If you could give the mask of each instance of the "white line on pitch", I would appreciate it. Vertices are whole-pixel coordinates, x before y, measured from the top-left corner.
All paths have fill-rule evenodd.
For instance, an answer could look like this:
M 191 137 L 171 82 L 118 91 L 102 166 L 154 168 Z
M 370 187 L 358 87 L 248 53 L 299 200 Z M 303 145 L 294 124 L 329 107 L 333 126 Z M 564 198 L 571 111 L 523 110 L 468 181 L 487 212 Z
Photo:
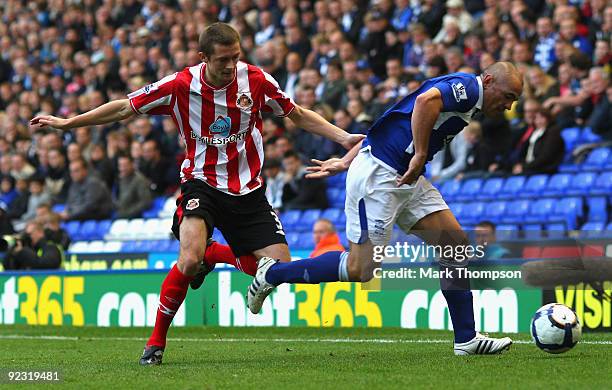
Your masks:
M 247 343 L 258 342 L 314 342 L 341 343 L 361 343 L 384 344 L 388 343 L 395 344 L 451 344 L 453 339 L 362 339 L 340 338 L 331 339 L 281 338 L 174 338 L 170 337 L 167 341 L 184 342 L 243 342 Z M 11 334 L 13 335 L 0 335 L 0 339 L 60 340 L 71 341 L 85 340 L 102 341 L 144 341 L 148 338 L 140 337 L 88 337 L 43 335 L 35 336 Z M 580 342 L 580 344 L 595 345 L 612 345 L 612 341 L 608 340 L 594 341 L 585 340 Z M 532 344 L 531 340 L 512 340 L 516 344 Z

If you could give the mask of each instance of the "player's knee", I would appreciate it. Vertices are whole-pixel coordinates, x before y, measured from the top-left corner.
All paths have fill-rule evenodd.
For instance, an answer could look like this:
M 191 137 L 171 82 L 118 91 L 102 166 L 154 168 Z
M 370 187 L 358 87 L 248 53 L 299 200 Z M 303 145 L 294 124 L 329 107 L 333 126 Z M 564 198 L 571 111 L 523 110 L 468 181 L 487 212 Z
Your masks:
M 367 282 L 373 278 L 373 274 L 376 263 L 373 261 L 364 262 L 360 260 L 357 256 L 349 256 L 348 263 L 348 268 L 349 280 L 355 282 Z

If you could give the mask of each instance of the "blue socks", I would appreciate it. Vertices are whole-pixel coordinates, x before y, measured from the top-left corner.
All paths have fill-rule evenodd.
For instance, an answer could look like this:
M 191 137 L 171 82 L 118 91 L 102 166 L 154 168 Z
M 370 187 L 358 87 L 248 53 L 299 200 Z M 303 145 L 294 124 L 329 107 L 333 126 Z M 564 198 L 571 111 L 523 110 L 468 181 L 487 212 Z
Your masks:
M 454 331 L 455 342 L 460 343 L 467 342 L 475 337 L 475 327 L 473 303 L 473 296 L 470 287 L 469 279 L 457 277 L 456 268 L 453 273 L 456 278 L 440 278 L 440 285 L 444 296 L 446 300 L 453 325 Z M 440 266 L 440 269 L 442 270 L 446 267 Z
M 348 272 L 347 268 L 348 252 L 332 251 L 323 254 L 317 257 L 288 262 L 279 262 L 270 267 L 266 274 L 266 278 L 267 282 L 277 286 L 283 283 L 302 283 L 315 284 L 325 282 L 348 281 Z

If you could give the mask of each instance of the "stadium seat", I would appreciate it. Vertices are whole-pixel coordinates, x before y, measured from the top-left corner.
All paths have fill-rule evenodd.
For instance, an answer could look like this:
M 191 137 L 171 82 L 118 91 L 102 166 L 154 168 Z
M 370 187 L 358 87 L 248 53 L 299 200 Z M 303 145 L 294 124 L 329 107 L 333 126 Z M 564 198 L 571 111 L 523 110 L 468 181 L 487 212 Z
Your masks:
M 314 245 L 312 233 L 306 232 L 299 234 L 299 237 L 296 249 L 313 249 Z
M 283 227 L 285 231 L 292 231 L 299 220 L 301 215 L 301 210 L 289 210 L 282 213 L 279 218 Z
M 176 200 L 174 197 L 171 197 L 167 198 L 163 206 L 163 207 L 159 213 L 158 217 L 162 218 L 171 217 L 173 216 L 176 209 Z
M 565 238 L 566 234 L 566 227 L 564 223 L 550 223 L 552 224 L 547 224 L 546 227 L 547 235 L 549 239 L 561 239 Z
M 542 235 L 542 226 L 539 224 L 527 224 L 523 225 L 523 230 L 525 238 L 531 240 L 537 240 L 541 239 Z
M 167 218 L 163 218 L 158 220 L 160 222 L 155 225 L 154 235 L 151 235 L 157 239 L 167 239 L 172 237 L 172 230 L 173 220 L 172 216 Z
M 104 252 L 107 253 L 117 253 L 122 252 L 122 244 L 124 244 L 120 241 L 107 241 L 104 246 Z
M 94 237 L 96 239 L 104 239 L 104 238 L 109 231 L 112 224 L 112 220 L 102 220 L 97 222 Z
M 478 194 L 479 194 L 483 183 L 482 179 L 474 178 L 476 179 L 470 179 L 463 181 L 460 191 L 456 195 L 455 199 L 461 201 L 467 201 L 476 199 Z
M 456 200 L 457 195 L 461 188 L 462 182 L 458 180 L 448 180 L 442 184 L 439 190 L 443 197 L 447 201 L 452 201 Z
M 511 224 L 500 224 L 496 226 L 496 232 L 497 240 L 501 241 L 508 240 L 514 240 L 518 238 L 519 229 L 517 225 Z
M 335 188 L 328 188 L 327 191 L 328 201 L 331 207 L 338 208 L 343 208 L 344 206 L 346 193 L 345 195 L 345 189 Z
M 590 171 L 603 169 L 607 163 L 611 153 L 610 148 L 597 148 L 590 152 L 588 156 L 584 162 L 581 167 L 584 170 L 590 170 Z
M 514 200 L 519 197 L 525 184 L 526 180 L 526 176 L 511 176 L 505 181 L 501 190 L 498 195 L 498 199 L 509 200 Z
M 51 210 L 56 213 L 60 213 L 64 211 L 66 207 L 66 205 L 64 204 L 56 204 L 52 206 Z
M 571 128 L 566 128 L 561 131 L 561 135 L 563 139 L 565 144 L 566 150 L 572 151 L 579 141 L 581 133 L 580 128 L 576 127 Z
M 88 240 L 101 239 L 104 237 L 96 237 L 97 229 L 97 221 L 93 220 L 89 220 L 81 223 L 78 233 L 74 239 L 81 240 Z
M 179 241 L 175 239 L 171 239 L 170 242 L 170 244 L 168 250 L 170 252 L 178 253 L 179 251 L 180 243 Z
M 547 221 L 554 208 L 556 203 L 558 203 L 557 199 L 548 198 L 532 201 L 527 215 L 524 221 L 531 223 L 543 223 Z
M 338 220 L 340 220 L 342 214 L 344 214 L 344 210 L 343 209 L 335 208 L 328 208 L 321 213 L 320 218 L 324 218 L 330 220 L 334 225 L 336 224 Z
M 603 237 L 605 234 L 605 222 L 587 222 L 581 227 L 580 232 L 580 236 L 583 238 L 594 238 Z
M 563 198 L 555 203 L 555 205 L 553 213 L 549 215 L 548 222 L 565 222 L 568 230 L 576 230 L 577 219 L 583 216 L 583 208 L 584 206 L 582 198 L 578 197 L 571 197 L 569 198 Z
M 88 253 L 89 242 L 85 241 L 74 241 L 70 246 L 68 250 L 69 253 Z
M 505 214 L 502 218 L 502 223 L 520 223 L 524 221 L 525 217 L 529 211 L 530 202 L 527 200 L 516 200 L 508 203 L 507 205 Z
M 584 172 L 575 174 L 570 184 L 567 188 L 566 193 L 568 195 L 584 195 L 589 193 L 594 184 L 597 177 L 597 174 L 593 172 Z
M 136 218 L 129 220 L 126 230 L 123 235 L 124 239 L 142 239 L 150 233 L 144 230 L 144 226 L 145 222 L 143 218 Z
M 311 232 L 314 224 L 321 214 L 321 210 L 317 209 L 312 209 L 308 210 L 305 210 L 302 214 L 298 222 L 294 227 L 294 230 L 300 232 Z
M 163 210 L 167 197 L 161 196 L 160 197 L 156 197 L 153 201 L 151 207 L 143 212 L 143 218 L 153 218 L 158 217 L 159 213 Z
M 485 181 L 479 194 L 477 194 L 477 200 L 492 200 L 497 199 L 498 194 L 499 194 L 503 187 L 504 182 L 504 178 L 491 178 Z
M 608 171 L 600 173 L 595 180 L 594 184 L 590 192 L 591 195 L 609 195 L 612 191 L 612 171 Z
M 587 221 L 592 222 L 607 222 L 608 218 L 607 205 L 607 197 L 592 197 L 587 199 L 588 213 L 587 217 Z
M 342 173 L 332 176 L 327 179 L 327 182 L 328 188 L 339 188 L 344 189 L 346 186 L 346 177 L 347 173 L 346 172 L 342 172 Z
M 80 221 L 67 221 L 69 222 L 65 223 L 64 228 L 72 240 L 75 241 L 79 240 L 78 235 L 79 235 Z
M 586 143 L 594 143 L 601 142 L 602 140 L 601 136 L 597 134 L 593 133 L 592 129 L 588 127 L 585 127 L 582 131 L 580 135 L 579 143 L 583 144 Z
M 463 214 L 464 207 L 464 203 L 454 202 L 452 203 L 447 203 L 447 206 L 448 204 L 450 210 L 457 219 L 458 220 L 460 220 Z
M 126 240 L 125 235 L 129 227 L 129 221 L 126 219 L 118 219 L 113 222 L 108 233 L 105 237 L 105 239 L 109 239 Z
M 542 192 L 542 195 L 551 196 L 557 196 L 564 195 L 569 187 L 572 180 L 572 175 L 565 173 L 559 173 L 551 176 L 546 186 Z
M 542 174 L 530 176 L 527 180 L 520 194 L 518 194 L 522 197 L 532 198 L 540 196 L 544 190 L 547 184 L 548 180 L 548 175 Z
M 94 240 L 96 241 L 91 241 L 88 246 L 88 252 L 91 253 L 104 253 L 105 243 L 104 241 L 100 240 Z
M 286 238 L 289 248 L 296 249 L 298 245 L 300 237 L 300 234 L 296 232 L 288 232 L 290 233 L 286 233 Z
M 465 224 L 475 224 L 481 221 L 484 215 L 485 203 L 481 202 L 472 202 L 464 205 L 463 218 L 461 222 Z
M 507 201 L 497 201 L 493 202 L 487 203 L 484 209 L 484 213 L 483 218 L 497 224 L 502 221 L 504 215 L 506 210 L 507 205 Z

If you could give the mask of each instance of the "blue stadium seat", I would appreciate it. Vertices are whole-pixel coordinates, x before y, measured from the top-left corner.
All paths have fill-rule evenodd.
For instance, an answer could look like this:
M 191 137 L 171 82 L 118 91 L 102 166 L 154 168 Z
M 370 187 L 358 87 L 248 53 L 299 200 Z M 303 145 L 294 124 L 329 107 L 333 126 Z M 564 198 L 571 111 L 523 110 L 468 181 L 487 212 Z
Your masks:
M 480 192 L 477 196 L 477 200 L 489 200 L 496 199 L 498 194 L 502 190 L 504 183 L 504 178 L 491 178 L 486 180 L 483 185 Z
M 513 200 L 517 198 L 521 193 L 526 181 L 526 176 L 512 176 L 505 180 L 503 187 L 499 193 L 498 199 Z
M 580 232 L 580 236 L 584 238 L 596 238 L 605 236 L 605 222 L 587 222 L 581 227 Z
M 524 224 L 523 227 L 524 235 L 526 239 L 534 240 L 538 240 L 543 237 L 542 236 L 542 226 L 539 224 Z
M 592 222 L 607 222 L 608 218 L 607 205 L 607 197 L 593 197 L 587 198 L 588 212 L 587 221 Z
M 591 189 L 590 194 L 595 195 L 609 195 L 612 191 L 612 171 L 607 171 L 600 173 L 595 180 L 593 187 Z
M 288 243 L 289 248 L 292 248 L 297 249 L 298 244 L 299 240 L 300 234 L 296 232 L 288 232 L 290 233 L 286 233 L 287 245 Z
M 329 220 L 334 224 L 338 223 L 336 222 L 341 219 L 341 215 L 345 213 L 343 209 L 335 208 L 328 208 L 321 213 L 320 218 L 324 218 Z
M 583 216 L 584 210 L 583 211 L 584 206 L 582 198 L 578 197 L 569 197 L 556 201 L 553 213 L 549 215 L 548 222 L 565 222 L 568 230 L 576 230 L 577 219 Z
M 180 243 L 178 240 L 172 239 L 168 249 L 169 252 L 173 252 L 178 253 L 179 251 Z
M 93 220 L 89 220 L 82 222 L 79 231 L 79 239 L 84 240 L 94 240 L 96 239 L 97 227 L 97 221 Z
M 483 218 L 488 220 L 496 224 L 501 222 L 506 210 L 507 205 L 507 201 L 498 201 L 487 203 L 485 207 Z
M 157 242 L 157 246 L 154 251 L 157 252 L 169 252 L 172 244 L 172 241 L 176 241 L 174 240 L 166 239 L 168 240 L 158 240 Z
M 548 181 L 548 175 L 542 174 L 537 174 L 539 175 L 534 175 L 530 177 L 526 182 L 521 193 L 519 195 L 522 197 L 537 197 L 541 195 L 545 188 Z
M 543 195 L 552 196 L 557 196 L 564 195 L 570 185 L 572 175 L 565 173 L 559 173 L 551 176 L 546 186 L 542 192 Z
M 301 210 L 289 210 L 282 213 L 279 218 L 283 227 L 286 231 L 292 231 L 294 227 L 298 222 L 300 218 L 301 214 Z
M 475 224 L 479 222 L 483 219 L 484 211 L 485 207 L 485 203 L 481 202 L 472 202 L 464 205 L 463 217 L 461 222 L 465 224 Z
M 478 178 L 464 180 L 460 190 L 456 195 L 455 199 L 461 201 L 467 201 L 475 199 L 480 192 L 482 186 L 483 180 Z
M 138 251 L 139 243 L 136 241 L 125 241 L 124 243 L 123 241 L 122 251 L 124 252 L 131 253 L 136 252 Z
M 611 153 L 604 167 L 604 170 L 608 171 L 612 170 L 612 153 Z
M 64 228 L 68 234 L 72 241 L 78 241 L 80 225 L 80 221 L 67 221 L 69 222 L 65 223 Z
M 56 213 L 60 213 L 64 211 L 66 207 L 66 205 L 64 204 L 56 204 L 52 206 L 52 211 Z
M 502 219 L 503 223 L 520 223 L 524 221 L 525 217 L 529 211 L 530 202 L 527 200 L 516 200 L 508 203 L 507 205 L 505 214 Z
M 300 233 L 299 238 L 296 249 L 310 249 L 314 248 L 314 245 L 312 233 L 306 232 L 302 233 Z
M 600 170 L 604 168 L 609 158 L 611 153 L 610 148 L 597 148 L 592 151 L 581 166 L 583 170 Z
M 543 223 L 547 221 L 549 216 L 552 212 L 559 200 L 550 198 L 546 198 L 544 199 L 540 199 L 533 201 L 530 206 L 528 215 L 526 216 L 525 221 L 532 223 Z
M 345 233 L 343 231 L 341 235 L 339 231 L 340 240 L 341 244 L 347 249 L 349 248 L 349 242 L 347 237 Z
M 163 209 L 167 199 L 167 197 L 161 196 L 160 197 L 156 197 L 153 201 L 151 207 L 143 212 L 143 218 L 156 218 L 158 217 L 161 210 Z
M 327 182 L 328 188 L 339 188 L 344 189 L 346 186 L 346 178 L 347 174 L 346 172 L 342 172 L 342 173 L 332 176 L 327 179 Z
M 546 225 L 547 234 L 548 238 L 553 239 L 563 239 L 566 235 L 566 227 L 564 223 L 552 223 Z
M 464 205 L 465 204 L 456 202 L 454 203 L 447 203 L 447 206 L 448 204 L 450 210 L 456 218 L 459 221 L 462 217 L 464 209 Z
M 588 127 L 586 127 L 582 130 L 579 141 L 581 143 L 594 143 L 601 142 L 602 140 L 601 136 L 597 134 L 593 133 L 592 129 Z
M 342 208 L 344 207 L 345 199 L 345 189 L 335 188 L 328 188 L 327 191 L 328 201 L 331 207 L 338 208 Z
M 111 224 L 112 224 L 112 220 L 102 220 L 97 222 L 96 226 L 95 235 L 95 239 L 104 239 L 105 235 L 109 232 Z
M 561 131 L 561 135 L 565 143 L 566 150 L 573 150 L 575 145 L 579 142 L 580 135 L 581 131 L 579 127 L 574 127 L 572 128 L 568 128 L 564 129 Z
M 302 214 L 297 224 L 294 225 L 294 230 L 301 232 L 311 232 L 314 224 L 321 214 L 321 210 L 317 209 L 311 209 L 309 210 L 305 210 Z
M 447 201 L 451 201 L 456 200 L 456 197 L 459 192 L 461 188 L 462 182 L 458 180 L 448 180 L 442 184 L 439 190 L 443 197 Z
M 517 239 L 519 230 L 518 225 L 510 224 L 498 224 L 496 227 L 496 235 L 498 240 L 500 241 Z
M 566 194 L 569 195 L 584 195 L 589 193 L 593 186 L 597 177 L 597 174 L 593 172 L 583 172 L 575 175 L 571 181 L 570 185 L 567 189 Z

